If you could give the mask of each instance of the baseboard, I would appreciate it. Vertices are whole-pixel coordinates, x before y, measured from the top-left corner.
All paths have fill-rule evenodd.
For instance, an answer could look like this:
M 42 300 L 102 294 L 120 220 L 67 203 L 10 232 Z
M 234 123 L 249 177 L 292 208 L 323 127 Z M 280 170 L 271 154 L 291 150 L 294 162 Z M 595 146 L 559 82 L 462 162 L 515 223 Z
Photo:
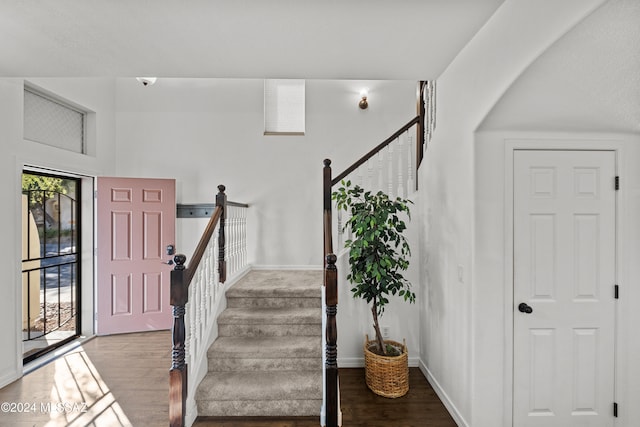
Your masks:
M 4 374 L 0 376 L 0 389 L 8 385 L 21 378 L 21 377 L 20 373 L 16 371 L 17 372 L 11 372 Z
M 225 283 L 225 288 L 227 288 L 238 281 L 243 277 L 249 273 L 253 268 L 253 266 L 248 264 L 247 264 L 239 270 L 230 275 L 227 279 Z
M 342 358 L 338 357 L 337 362 L 339 368 L 363 368 L 365 365 L 364 361 L 364 357 Z M 408 357 L 408 367 L 420 367 L 420 361 L 418 357 Z
M 192 426 L 197 418 L 198 413 L 197 412 L 197 404 L 193 398 L 191 399 L 187 399 L 187 403 L 186 404 L 187 406 L 185 414 L 185 426 Z
M 363 368 L 364 366 L 364 358 L 362 357 L 350 358 L 342 358 L 338 357 L 337 362 L 339 368 Z
M 448 396 L 423 362 L 419 360 L 419 367 L 423 374 L 426 378 L 444 405 L 456 424 L 460 427 L 469 427 L 469 425 Z
M 323 270 L 323 265 L 253 265 L 252 268 L 254 270 L 293 270 L 291 271 L 300 270 Z

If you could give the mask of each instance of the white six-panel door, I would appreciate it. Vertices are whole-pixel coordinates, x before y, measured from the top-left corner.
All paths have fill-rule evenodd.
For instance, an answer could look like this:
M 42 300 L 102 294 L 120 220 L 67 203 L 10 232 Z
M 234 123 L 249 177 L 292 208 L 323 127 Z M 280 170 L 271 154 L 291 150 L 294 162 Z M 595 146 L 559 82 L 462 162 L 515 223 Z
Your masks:
M 550 151 L 516 150 L 514 156 L 514 369 L 513 427 L 613 427 L 615 302 L 614 296 L 616 247 L 615 242 L 615 153 L 611 151 Z

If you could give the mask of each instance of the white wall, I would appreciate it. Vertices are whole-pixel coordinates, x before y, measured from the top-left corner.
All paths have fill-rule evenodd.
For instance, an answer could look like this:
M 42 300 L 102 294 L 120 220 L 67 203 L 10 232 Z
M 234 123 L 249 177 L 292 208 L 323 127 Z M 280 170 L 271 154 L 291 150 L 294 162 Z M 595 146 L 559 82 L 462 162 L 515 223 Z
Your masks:
M 421 243 L 423 261 L 421 273 L 424 297 L 420 303 L 421 339 L 421 366 L 460 426 L 493 427 L 509 424 L 504 414 L 504 407 L 510 405 L 503 381 L 504 373 L 503 318 L 484 304 L 489 300 L 501 301 L 501 293 L 485 292 L 486 283 L 480 280 L 477 273 L 478 240 L 485 238 L 484 224 L 475 219 L 477 208 L 475 194 L 477 188 L 475 131 L 484 118 L 513 81 L 546 49 L 599 4 L 603 0 L 581 1 L 575 0 L 553 1 L 507 0 L 437 81 L 437 127 L 420 172 L 422 230 Z
M 229 200 L 251 204 L 248 222 L 250 245 L 250 262 L 257 266 L 322 266 L 321 185 L 323 158 L 332 158 L 335 175 L 391 134 L 415 115 L 415 81 L 330 81 L 308 80 L 306 84 L 306 136 L 263 136 L 263 81 L 246 79 L 159 79 L 154 86 L 144 87 L 132 79 L 118 79 L 117 84 L 117 174 L 122 176 L 163 177 L 177 178 L 177 203 L 212 203 L 218 184 L 225 183 Z M 179 220 L 177 249 L 190 257 L 202 221 L 195 227 L 192 219 Z M 359 92 L 364 87 L 369 87 L 369 110 L 358 109 Z
M 23 166 L 28 165 L 91 176 L 114 172 L 114 84 L 112 80 L 102 79 L 31 79 L 30 83 L 95 112 L 96 119 L 90 131 L 92 140 L 91 155 L 82 155 L 32 142 L 23 140 L 23 79 L 0 79 L 0 144 L 3 153 L 0 157 L 0 173 L 4 184 L 0 189 L 1 198 L 5 201 L 4 209 L 0 211 L 0 233 L 4 239 L 6 253 L 0 260 L 0 268 L 5 279 L 1 285 L 3 298 L 0 303 L 0 323 L 4 326 L 0 332 L 0 340 L 3 344 L 0 350 L 0 387 L 18 378 L 22 370 L 21 297 L 21 239 L 20 235 L 21 213 L 21 175 Z M 90 288 L 83 295 L 84 310 L 92 311 L 92 293 Z M 91 264 L 93 248 L 89 245 L 84 248 L 83 260 Z M 91 324 L 83 322 L 83 333 L 92 333 Z M 89 232 L 85 237 L 92 241 L 91 222 L 89 222 Z M 84 206 L 90 208 L 93 202 L 89 199 Z M 90 278 L 92 271 L 89 267 L 86 271 Z

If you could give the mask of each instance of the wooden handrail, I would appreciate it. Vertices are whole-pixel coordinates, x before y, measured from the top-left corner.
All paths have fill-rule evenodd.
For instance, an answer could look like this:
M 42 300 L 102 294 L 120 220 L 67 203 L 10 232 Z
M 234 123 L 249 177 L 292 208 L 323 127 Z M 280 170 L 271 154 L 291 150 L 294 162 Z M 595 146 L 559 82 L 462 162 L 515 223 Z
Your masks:
M 191 259 L 189 268 L 186 268 L 187 273 L 186 278 L 186 286 L 188 287 L 192 280 L 196 270 L 204 254 L 209 241 L 212 237 L 215 230 L 222 215 L 223 209 L 220 205 L 215 210 L 208 223 L 195 250 Z
M 416 116 L 403 126 L 393 134 L 362 157 L 344 171 L 331 181 L 332 185 L 336 185 L 338 183 L 356 169 L 392 142 L 418 122 L 420 120 L 420 116 Z

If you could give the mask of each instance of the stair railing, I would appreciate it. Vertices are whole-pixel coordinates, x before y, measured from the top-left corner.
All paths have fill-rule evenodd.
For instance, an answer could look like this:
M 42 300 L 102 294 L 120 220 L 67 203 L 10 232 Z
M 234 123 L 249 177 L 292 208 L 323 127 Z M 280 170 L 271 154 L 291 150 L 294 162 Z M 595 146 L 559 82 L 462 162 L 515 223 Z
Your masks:
M 425 132 L 429 139 L 436 121 L 429 108 L 430 113 L 426 114 L 425 101 L 431 103 L 434 97 L 433 82 L 419 81 L 418 86 L 417 115 L 391 135 L 334 178 L 332 178 L 331 160 L 325 158 L 323 172 L 323 247 L 325 272 L 324 277 L 325 324 L 326 324 L 324 339 L 325 350 L 323 371 L 325 388 L 323 397 L 325 421 L 325 427 L 338 427 L 340 410 L 337 353 L 337 333 L 338 275 L 336 264 L 337 258 L 333 245 L 333 234 L 338 235 L 338 248 L 343 246 L 342 211 L 337 210 L 337 221 L 334 225 L 332 210 L 332 188 L 343 180 L 352 177 L 355 184 L 369 190 L 382 190 L 391 196 L 405 197 L 417 190 L 418 176 L 418 168 L 424 156 L 425 146 Z M 415 134 L 409 131 L 415 128 Z
M 197 385 L 207 370 L 202 368 L 206 360 L 206 352 L 213 339 L 212 333 L 224 294 L 224 288 L 219 286 L 247 268 L 246 212 L 249 205 L 227 201 L 224 185 L 219 185 L 215 208 L 187 267 L 185 255 L 179 254 L 174 257 L 175 267 L 171 272 L 170 303 L 173 307 L 172 346 L 172 357 L 169 378 L 169 419 L 171 427 L 184 427 L 188 411 L 195 412 L 195 402 L 193 396 Z

